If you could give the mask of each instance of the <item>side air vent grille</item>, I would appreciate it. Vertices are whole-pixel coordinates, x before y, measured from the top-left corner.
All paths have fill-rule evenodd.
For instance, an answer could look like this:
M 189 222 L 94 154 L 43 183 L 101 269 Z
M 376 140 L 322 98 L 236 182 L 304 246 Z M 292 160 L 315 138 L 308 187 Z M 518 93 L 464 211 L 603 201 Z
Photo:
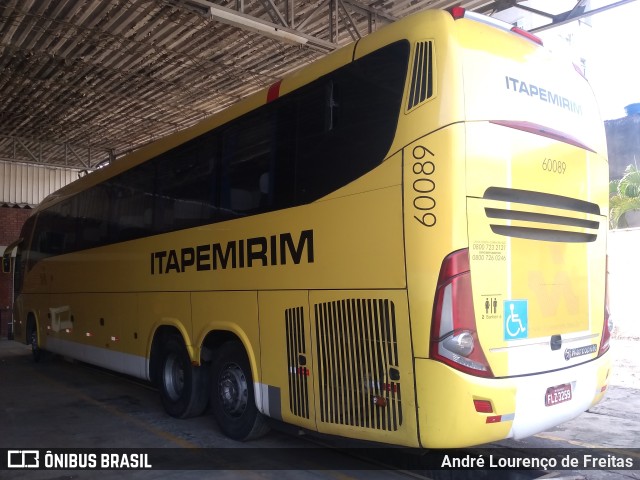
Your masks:
M 417 42 L 412 71 L 411 82 L 409 92 L 409 97 L 407 109 L 410 110 L 433 96 L 433 41 Z
M 316 331 L 318 342 L 318 363 L 320 418 L 322 422 L 391 431 L 397 430 L 402 421 L 401 397 L 394 303 L 388 300 L 374 299 L 348 299 L 315 305 Z
M 285 310 L 287 346 L 287 355 L 289 370 L 289 403 L 291 413 L 297 416 L 305 418 L 309 418 L 308 387 L 309 370 L 307 366 L 305 341 L 304 322 L 304 311 L 302 307 L 298 307 Z
M 590 202 L 563 196 L 523 190 L 491 187 L 484 192 L 483 199 L 520 204 L 517 209 L 485 208 L 486 216 L 491 219 L 500 219 L 529 223 L 524 225 L 507 225 L 490 223 L 493 232 L 500 235 L 527 239 L 556 242 L 577 243 L 592 242 L 596 240 L 600 222 L 568 215 L 577 213 L 582 214 L 600 215 L 599 205 Z M 548 207 L 567 211 L 568 216 L 536 213 L 524 210 L 524 205 L 530 205 Z M 576 227 L 588 231 L 575 231 Z M 551 225 L 557 225 L 557 228 L 550 228 Z M 569 230 L 562 227 L 574 228 Z

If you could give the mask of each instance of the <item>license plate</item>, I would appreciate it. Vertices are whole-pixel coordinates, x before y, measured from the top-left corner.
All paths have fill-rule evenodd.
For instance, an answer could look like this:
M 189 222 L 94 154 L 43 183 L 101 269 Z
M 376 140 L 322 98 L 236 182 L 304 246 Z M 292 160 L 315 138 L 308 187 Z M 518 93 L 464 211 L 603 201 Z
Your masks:
M 551 406 L 572 400 L 572 393 L 571 384 L 564 384 L 559 386 L 549 387 L 547 390 L 545 396 L 545 406 Z

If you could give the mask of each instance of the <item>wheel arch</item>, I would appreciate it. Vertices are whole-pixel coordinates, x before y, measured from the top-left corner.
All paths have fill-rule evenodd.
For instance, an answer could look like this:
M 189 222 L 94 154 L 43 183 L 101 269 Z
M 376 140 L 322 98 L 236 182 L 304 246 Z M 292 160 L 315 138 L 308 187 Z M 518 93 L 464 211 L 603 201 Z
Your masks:
M 209 361 L 214 357 L 216 349 L 227 342 L 235 342 L 240 344 L 244 350 L 249 362 L 254 384 L 259 381 L 260 377 L 258 362 L 258 358 L 256 358 L 255 351 L 252 347 L 251 342 L 245 333 L 232 330 L 231 328 L 227 329 L 222 328 L 209 331 L 202 340 L 201 345 L 201 357 L 203 361 Z
M 242 339 L 231 331 L 213 331 L 206 338 L 206 344 L 211 346 L 214 358 L 211 364 L 212 382 L 211 408 L 214 416 L 223 433 L 234 440 L 241 441 L 250 440 L 264 435 L 269 429 L 262 407 L 261 389 L 256 376 L 257 365 Z
M 163 345 L 168 337 L 173 336 L 179 337 L 185 345 L 189 345 L 185 341 L 185 336 L 179 327 L 175 325 L 158 325 L 150 338 L 149 355 L 148 378 L 154 385 L 158 385 L 159 377 L 162 361 Z M 191 349 L 187 348 L 188 352 Z

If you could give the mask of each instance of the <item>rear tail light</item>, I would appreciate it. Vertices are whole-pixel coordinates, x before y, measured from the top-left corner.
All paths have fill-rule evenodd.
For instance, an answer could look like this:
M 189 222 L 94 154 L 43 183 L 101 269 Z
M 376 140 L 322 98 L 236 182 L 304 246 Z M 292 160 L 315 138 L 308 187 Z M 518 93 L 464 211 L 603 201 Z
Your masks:
M 535 35 L 527 31 L 503 21 L 487 16 L 468 11 L 461 7 L 452 7 L 449 11 L 454 19 L 455 20 L 466 18 L 499 28 L 504 31 L 510 31 L 519 35 L 543 47 L 543 43 L 541 39 Z
M 435 299 L 431 335 L 431 358 L 442 362 L 456 369 L 475 376 L 494 377 L 478 340 L 472 296 L 468 249 L 464 249 L 452 253 L 443 260 L 439 276 Z
M 612 317 L 611 317 L 609 308 L 608 285 L 608 256 L 607 256 L 605 272 L 605 294 L 604 317 L 603 328 L 601 337 L 601 341 L 599 349 L 598 356 L 600 356 L 607 352 L 609 348 L 611 335 L 614 326 Z
M 455 7 L 451 8 L 450 12 L 452 16 L 455 20 L 460 19 L 465 17 L 466 10 L 462 7 L 457 6 L 459 7 Z

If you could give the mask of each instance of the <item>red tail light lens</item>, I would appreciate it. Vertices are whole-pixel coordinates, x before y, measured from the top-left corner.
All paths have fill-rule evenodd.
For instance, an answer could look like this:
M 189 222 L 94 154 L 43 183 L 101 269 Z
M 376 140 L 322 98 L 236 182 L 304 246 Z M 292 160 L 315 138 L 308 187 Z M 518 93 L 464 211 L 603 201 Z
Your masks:
M 453 7 L 450 11 L 451 14 L 453 18 L 457 20 L 458 19 L 464 18 L 466 12 L 464 8 L 457 6 L 459 7 Z
M 527 31 L 515 26 L 501 20 L 480 14 L 468 11 L 465 8 L 459 7 L 454 7 L 449 10 L 454 20 L 465 18 L 487 24 L 505 31 L 510 31 L 526 38 L 531 41 L 532 41 L 541 46 L 544 44 L 541 39 L 535 35 Z
M 456 369 L 475 376 L 494 377 L 478 340 L 472 296 L 468 249 L 463 249 L 448 255 L 443 261 L 440 272 L 436 292 L 431 333 L 431 358 L 442 362 Z
M 608 287 L 608 256 L 607 256 L 605 272 L 605 298 L 603 330 L 602 329 L 601 341 L 599 349 L 598 356 L 602 355 L 608 351 L 610 344 L 610 340 L 614 325 L 613 324 L 613 320 L 610 314 L 609 306 Z
M 531 33 L 518 27 L 513 27 L 512 26 L 511 31 L 524 37 L 528 39 L 541 46 L 543 46 L 543 43 L 542 39 Z

